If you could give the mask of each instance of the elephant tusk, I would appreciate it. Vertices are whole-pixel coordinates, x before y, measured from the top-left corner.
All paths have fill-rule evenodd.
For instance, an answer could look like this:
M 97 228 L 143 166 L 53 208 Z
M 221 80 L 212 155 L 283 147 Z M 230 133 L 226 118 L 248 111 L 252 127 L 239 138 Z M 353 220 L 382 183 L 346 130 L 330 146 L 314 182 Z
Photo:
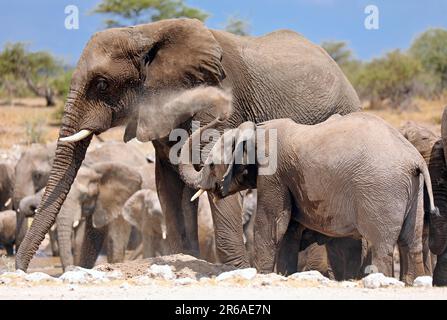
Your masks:
M 6 202 L 4 204 L 5 207 L 9 206 L 11 203 L 12 199 L 10 198 L 8 198 Z
M 165 230 L 164 232 L 163 230 L 162 235 L 162 239 L 165 240 L 167 235 Z
M 50 229 L 53 233 L 56 229 L 56 224 L 53 224 L 53 225 Z
M 203 189 L 201 189 L 195 193 L 192 197 L 190 201 L 192 202 L 202 195 L 202 194 L 207 191 Z
M 87 137 L 93 133 L 92 131 L 87 129 L 84 129 L 72 135 L 67 137 L 60 138 L 60 141 L 67 142 L 76 142 L 82 140 Z
M 81 221 L 77 220 L 73 222 L 73 228 L 77 228 L 79 226 L 80 222 Z

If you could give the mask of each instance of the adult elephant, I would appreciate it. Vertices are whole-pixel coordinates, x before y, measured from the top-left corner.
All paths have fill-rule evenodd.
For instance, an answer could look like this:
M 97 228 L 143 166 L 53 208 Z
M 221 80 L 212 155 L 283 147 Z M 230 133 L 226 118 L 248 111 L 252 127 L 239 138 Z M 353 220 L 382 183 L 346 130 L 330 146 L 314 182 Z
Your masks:
M 8 210 L 12 208 L 12 199 L 14 183 L 14 169 L 13 165 L 5 162 L 0 162 L 0 211 Z
M 443 113 L 441 125 L 441 137 L 424 127 L 413 123 L 408 123 L 400 129 L 402 134 L 412 143 L 425 159 L 429 169 L 432 182 L 432 187 L 436 206 L 439 208 L 440 216 L 430 215 L 426 207 L 425 210 L 425 230 L 425 234 L 429 233 L 429 237 L 424 239 L 424 263 L 427 269 L 433 268 L 429 250 L 437 256 L 436 265 L 433 272 L 433 284 L 439 286 L 447 286 L 447 201 L 446 197 L 447 193 L 447 165 L 446 161 L 447 151 L 445 147 L 447 142 L 447 107 Z M 425 191 L 425 198 L 427 196 Z
M 156 170 L 157 188 L 162 208 L 167 217 L 167 233 L 173 236 L 170 244 L 172 252 L 198 251 L 197 230 L 197 202 L 182 206 L 182 201 L 171 201 L 172 194 L 188 198 L 194 194 L 194 189 L 183 182 L 178 173 L 178 167 L 169 161 L 169 150 L 174 143 L 167 138 L 172 129 L 180 125 L 189 130 L 192 119 L 207 122 L 212 119 L 205 104 L 198 108 L 160 109 L 161 99 L 176 90 L 203 85 L 222 87 L 232 89 L 234 105 L 233 115 L 217 128 L 234 127 L 247 120 L 259 122 L 275 118 L 291 118 L 297 122 L 311 124 L 323 121 L 335 113 L 345 114 L 361 109 L 358 96 L 338 66 L 322 48 L 313 44 L 297 33 L 285 30 L 274 32 L 262 37 L 241 37 L 222 31 L 207 29 L 199 20 L 173 19 L 133 27 L 110 29 L 95 34 L 85 48 L 74 72 L 62 122 L 54 164 L 46 190 L 35 219 L 16 257 L 16 268 L 25 270 L 47 231 L 54 222 L 80 166 L 93 134 L 99 134 L 113 127 L 127 123 L 125 138 L 126 142 L 136 136 L 140 141 L 153 141 L 156 152 Z M 242 267 L 249 265 L 243 242 L 240 200 L 232 197 L 217 204 L 211 203 L 216 236 L 217 251 L 220 261 Z

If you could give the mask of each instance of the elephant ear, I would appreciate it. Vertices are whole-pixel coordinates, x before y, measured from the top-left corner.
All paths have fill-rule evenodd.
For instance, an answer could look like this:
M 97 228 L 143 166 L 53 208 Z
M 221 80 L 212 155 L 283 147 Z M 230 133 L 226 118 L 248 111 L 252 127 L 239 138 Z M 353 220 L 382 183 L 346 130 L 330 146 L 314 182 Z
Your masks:
M 158 100 L 165 99 L 168 94 L 179 90 L 192 88 L 200 85 L 217 86 L 225 77 L 225 73 L 221 63 L 222 55 L 222 49 L 211 32 L 197 19 L 172 19 L 135 27 L 136 35 L 136 42 L 140 49 L 141 78 L 144 79 L 144 90 L 149 95 L 148 100 L 151 105 L 141 104 L 135 124 L 135 118 L 128 123 L 125 140 L 129 140 L 136 135 L 140 141 L 148 141 L 158 139 L 168 135 L 171 130 L 192 117 L 189 110 L 162 110 L 163 101 Z
M 125 203 L 122 212 L 123 218 L 133 226 L 140 230 L 142 229 L 144 218 L 143 220 L 143 215 L 145 212 L 145 190 L 139 190 L 130 197 Z
M 256 125 L 252 122 L 245 122 L 239 126 L 236 130 L 234 147 L 232 153 L 232 158 L 223 178 L 223 186 L 222 195 L 225 196 L 229 194 L 229 189 L 234 177 L 241 173 L 250 165 L 255 163 L 256 151 L 255 153 L 256 133 Z
M 93 216 L 93 224 L 95 228 L 100 228 L 105 226 L 120 215 L 125 202 L 136 192 L 141 188 L 142 179 L 138 171 L 123 164 L 113 163 L 102 163 L 91 166 L 101 177 L 98 187 L 99 191 L 95 209 Z

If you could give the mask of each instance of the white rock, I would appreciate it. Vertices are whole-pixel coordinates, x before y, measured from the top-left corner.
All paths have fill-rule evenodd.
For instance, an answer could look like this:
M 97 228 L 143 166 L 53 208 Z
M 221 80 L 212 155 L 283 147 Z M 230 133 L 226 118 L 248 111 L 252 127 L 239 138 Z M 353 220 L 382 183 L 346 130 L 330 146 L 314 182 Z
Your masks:
M 362 279 L 363 284 L 365 288 L 374 289 L 378 288 L 397 287 L 404 287 L 405 285 L 404 283 L 394 278 L 384 276 L 382 273 L 374 273 L 369 275 Z
M 305 281 L 316 281 L 322 284 L 327 284 L 332 281 L 331 280 L 321 274 L 320 272 L 312 270 L 313 271 L 308 271 L 295 273 L 289 276 L 288 279 L 298 280 Z
M 44 281 L 53 282 L 61 281 L 60 279 L 53 277 L 45 273 L 41 272 L 36 272 L 25 275 L 25 279 L 26 281 L 35 282 L 39 282 Z
M 166 280 L 172 280 L 176 278 L 176 277 L 172 270 L 171 266 L 167 265 L 158 265 L 154 264 L 153 266 L 152 264 L 148 270 L 148 274 L 149 276 L 162 278 Z
M 101 281 L 107 282 L 108 280 L 106 276 L 106 272 L 82 268 L 80 267 L 76 267 L 71 270 L 66 272 L 59 277 L 59 279 L 65 282 L 72 283 L 82 283 L 93 282 L 97 283 Z
M 148 285 L 152 283 L 153 283 L 154 280 L 148 276 L 147 275 L 143 275 L 135 278 L 132 280 L 138 285 Z
M 0 275 L 0 277 L 13 278 L 26 278 L 24 277 L 28 274 L 27 273 L 23 271 L 18 269 L 18 270 L 11 272 L 5 272 Z
M 222 281 L 230 279 L 239 278 L 245 279 L 246 280 L 250 280 L 252 279 L 256 276 L 257 272 L 255 268 L 247 268 L 245 269 L 241 269 L 232 271 L 224 272 L 218 275 L 216 278 L 217 281 Z
M 432 284 L 433 280 L 431 276 L 421 276 L 419 277 L 418 277 L 414 280 L 413 285 L 415 287 L 432 287 Z
M 114 270 L 114 271 L 106 273 L 106 277 L 111 280 L 119 280 L 124 278 L 122 277 L 124 277 L 122 272 L 118 270 Z
M 180 278 L 175 280 L 174 283 L 177 285 L 188 285 L 193 284 L 197 282 L 197 280 L 187 277 L 185 278 Z
M 120 287 L 121 289 L 125 289 L 125 290 L 129 289 L 130 286 L 128 282 L 125 282 L 121 284 Z

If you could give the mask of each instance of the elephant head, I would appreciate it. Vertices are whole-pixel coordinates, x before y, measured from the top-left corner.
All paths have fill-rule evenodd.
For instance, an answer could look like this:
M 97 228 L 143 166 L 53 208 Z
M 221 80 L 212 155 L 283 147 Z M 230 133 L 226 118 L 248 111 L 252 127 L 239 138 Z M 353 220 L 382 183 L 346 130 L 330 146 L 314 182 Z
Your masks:
M 54 156 L 56 145 L 52 144 L 47 145 L 33 144 L 30 148 L 26 149 L 22 154 L 15 167 L 15 178 L 13 196 L 13 207 L 16 211 L 18 208 L 17 215 L 16 242 L 16 248 L 19 248 L 28 228 L 26 217 L 20 211 L 20 201 L 27 196 L 32 196 L 46 185 L 49 177 Z
M 20 214 L 27 218 L 29 218 L 34 217 L 35 213 L 45 190 L 44 188 L 39 191 L 33 195 L 27 196 L 22 199 L 19 204 L 19 210 Z
M 195 171 L 193 164 L 185 164 L 179 165 L 179 169 L 184 181 L 188 183 L 195 188 L 201 189 L 192 197 L 191 201 L 195 200 L 201 194 L 206 191 L 210 192 L 218 198 L 222 198 L 240 191 L 251 188 L 256 188 L 257 166 L 255 161 L 248 162 L 250 156 L 254 155 L 256 128 L 255 124 L 251 122 L 245 122 L 235 129 L 231 129 L 222 135 L 213 147 L 207 158 L 203 167 L 200 171 Z M 195 134 L 201 135 L 201 130 L 197 130 L 190 138 L 189 140 L 193 139 Z M 182 155 L 189 143 L 189 141 L 182 147 Z
M 187 109 L 169 110 L 166 114 L 160 106 L 165 98 L 175 91 L 203 85 L 217 86 L 224 79 L 225 74 L 221 64 L 222 50 L 212 33 L 198 20 L 176 19 L 132 27 L 109 29 L 95 34 L 87 44 L 74 71 L 65 107 L 54 161 L 45 192 L 32 225 L 24 240 L 16 258 L 16 268 L 25 270 L 41 242 L 55 220 L 85 156 L 92 134 L 99 134 L 112 127 L 127 123 L 124 140 L 127 141 L 136 136 L 141 141 L 148 141 L 166 136 L 172 128 L 192 117 L 199 109 L 190 110 L 190 105 L 186 105 Z M 164 116 L 164 123 L 159 123 Z M 151 118 L 156 113 L 157 117 Z

